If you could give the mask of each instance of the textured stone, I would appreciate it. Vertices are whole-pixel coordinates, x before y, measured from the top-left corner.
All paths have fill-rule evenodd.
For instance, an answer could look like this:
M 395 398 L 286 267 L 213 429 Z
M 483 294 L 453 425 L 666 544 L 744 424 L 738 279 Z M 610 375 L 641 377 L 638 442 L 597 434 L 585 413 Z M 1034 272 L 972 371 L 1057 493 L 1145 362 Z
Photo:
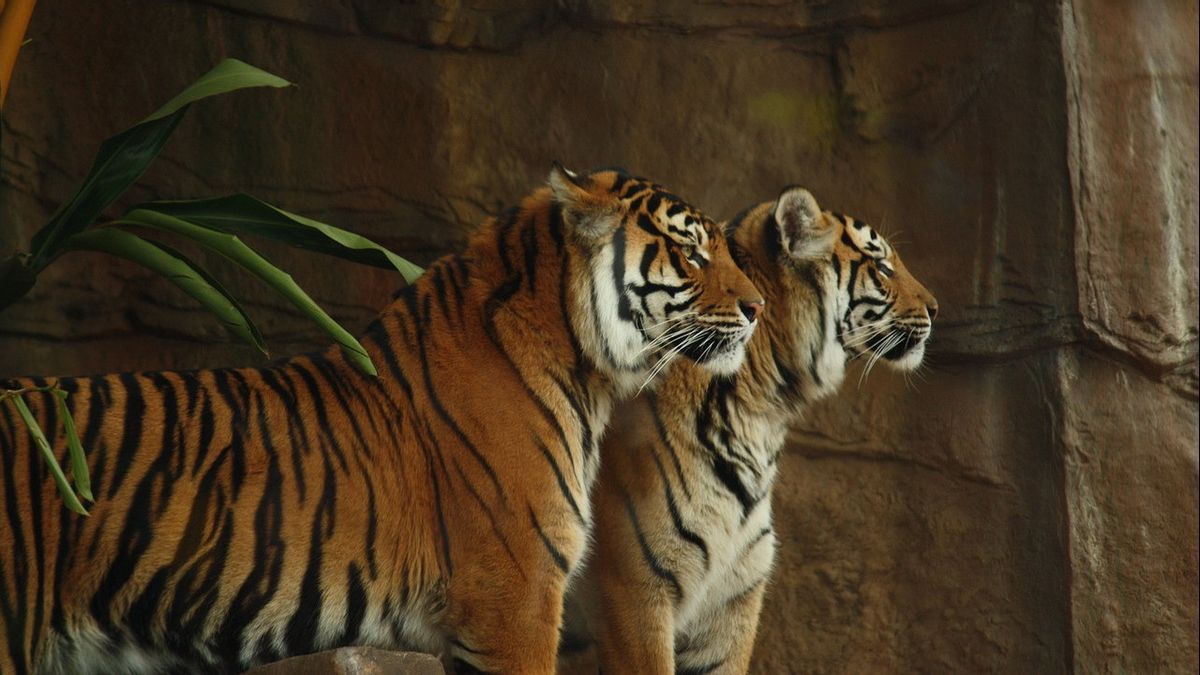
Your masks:
M 603 26 L 633 26 L 654 30 L 669 30 L 689 33 L 710 30 L 736 30 L 768 35 L 793 35 L 848 28 L 875 28 L 920 20 L 957 12 L 982 4 L 977 0 L 910 0 L 902 3 L 885 0 L 845 0 L 838 2 L 791 2 L 787 0 L 721 0 L 699 3 L 682 0 L 581 0 L 568 3 L 570 18 L 577 22 L 599 24 Z
M 1020 367 L 980 366 L 928 373 L 927 380 L 909 387 L 898 375 L 875 371 L 859 391 L 855 372 L 841 396 L 816 406 L 793 434 L 775 497 L 776 527 L 782 544 L 765 608 L 754 668 L 757 673 L 976 672 L 1062 672 L 1069 669 L 1067 562 L 1054 486 L 1059 468 L 1053 442 L 1044 430 L 1054 422 L 1053 401 L 1037 394 L 1054 361 L 1043 355 Z
M 1071 562 L 1071 601 L 1075 662 L 1080 672 L 1188 672 L 1200 661 L 1197 627 L 1200 623 L 1200 536 L 1198 461 L 1200 441 L 1195 402 L 1184 400 L 1130 368 L 1085 353 L 1065 352 L 1057 371 L 1062 400 L 1071 402 L 1061 410 L 1061 436 L 1066 458 L 1066 490 Z
M 556 19 L 555 4 L 536 0 L 489 0 L 482 2 L 463 2 L 459 0 L 438 0 L 421 3 L 400 3 L 389 0 L 355 0 L 365 28 L 383 37 L 392 37 L 428 47 L 448 47 L 456 49 L 479 48 L 497 50 L 513 47 L 525 39 L 537 35 Z
M 1129 354 L 1154 370 L 1163 371 L 1196 360 L 1199 336 L 1197 258 L 1200 252 L 1197 194 L 1200 110 L 1197 91 L 1199 13 L 1196 2 L 1103 2 L 1079 0 L 1068 6 L 1064 22 L 1064 50 L 1068 55 L 1071 178 L 1074 183 L 1078 225 L 1075 244 L 1080 308 L 1088 333 L 1106 345 Z
M 438 659 L 430 655 L 408 652 L 393 652 L 363 647 L 345 648 L 290 658 L 248 671 L 246 675 L 444 675 L 445 670 Z
M 550 4 L 522 0 L 290 3 L 262 0 L 156 3 L 41 0 L 18 62 L 0 137 L 0 257 L 23 246 L 83 175 L 100 140 L 144 116 L 223 56 L 235 56 L 294 80 L 297 88 L 236 93 L 193 106 L 163 155 L 123 203 L 247 191 L 281 206 L 359 231 L 422 263 L 458 246 L 481 219 L 506 207 L 543 179 L 552 159 L 576 168 L 618 164 L 661 181 L 715 216 L 726 217 L 794 182 L 810 187 L 823 204 L 879 225 L 941 302 L 926 372 L 911 382 L 880 369 L 813 410 L 791 436 L 776 504 L 782 547 L 756 654 L 756 672 L 1166 672 L 1193 670 L 1197 659 L 1197 205 L 1197 19 L 1195 2 L 852 0 L 844 2 L 574 0 Z M 0 376 L 263 363 L 170 285 L 134 266 L 95 254 L 69 254 L 46 271 L 29 297 L 0 314 Z M 354 332 L 362 329 L 401 281 L 395 274 L 262 244 L 262 248 Z M 316 348 L 326 339 L 272 292 L 210 255 L 188 249 L 242 299 L 278 356 Z
M 278 19 L 320 29 L 341 33 L 358 32 L 358 22 L 354 7 L 350 0 L 324 0 L 318 3 L 303 3 L 290 0 L 207 0 L 212 4 L 245 13 Z

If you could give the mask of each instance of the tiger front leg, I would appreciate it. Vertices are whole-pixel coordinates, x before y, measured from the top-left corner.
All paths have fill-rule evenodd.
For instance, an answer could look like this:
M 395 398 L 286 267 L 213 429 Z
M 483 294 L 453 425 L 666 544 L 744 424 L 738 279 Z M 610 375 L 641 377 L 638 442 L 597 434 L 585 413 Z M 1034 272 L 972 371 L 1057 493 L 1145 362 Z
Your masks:
M 672 675 L 675 671 L 673 636 L 673 611 L 672 600 L 666 589 L 653 582 L 649 585 L 627 583 L 623 580 L 612 580 L 602 585 L 603 591 L 595 600 L 593 623 L 597 656 L 603 673 L 636 673 L 648 675 Z
M 765 580 L 747 591 L 728 600 L 697 619 L 679 642 L 676 657 L 678 674 L 701 673 L 715 675 L 742 675 L 748 671 L 753 650 L 766 587 Z
M 481 570 L 477 574 L 457 575 L 460 592 L 451 598 L 448 617 L 450 637 L 449 649 L 454 671 L 460 673 L 551 674 L 555 672 L 566 575 L 538 574 L 523 577 L 501 567 L 488 573 Z

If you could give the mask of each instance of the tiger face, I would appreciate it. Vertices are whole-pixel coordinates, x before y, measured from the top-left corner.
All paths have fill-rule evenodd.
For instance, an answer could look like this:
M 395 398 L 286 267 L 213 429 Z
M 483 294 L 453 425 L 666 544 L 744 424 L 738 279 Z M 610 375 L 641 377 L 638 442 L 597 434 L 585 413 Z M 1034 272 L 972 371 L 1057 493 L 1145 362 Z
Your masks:
M 892 246 L 870 226 L 853 217 L 827 212 L 822 216 L 833 220 L 840 231 L 831 260 L 845 278 L 844 307 L 838 329 L 839 339 L 846 351 L 853 355 L 869 353 L 900 370 L 913 370 L 921 364 L 938 306 L 935 297 L 912 276 Z
M 762 204 L 741 217 L 741 221 L 765 221 L 765 237 L 774 260 L 761 266 L 773 272 L 760 283 L 768 283 L 772 303 L 780 305 L 779 340 L 785 351 L 805 351 L 792 362 L 812 362 L 818 389 L 827 394 L 841 381 L 847 361 L 863 356 L 869 367 L 880 361 L 900 370 L 913 370 L 921 365 L 938 305 L 934 295 L 912 276 L 892 246 L 870 226 L 850 216 L 821 210 L 813 196 L 800 187 L 787 188 L 774 204 Z M 811 317 L 813 305 L 820 309 L 819 317 Z M 740 231 L 737 241 L 741 244 L 742 237 L 751 235 Z
M 721 228 L 693 207 L 655 183 L 630 176 L 619 170 L 604 170 L 578 175 L 556 165 L 550 176 L 550 184 L 568 231 L 585 251 L 591 273 L 586 278 L 587 289 L 576 289 L 577 302 L 590 303 L 590 311 L 575 312 L 577 316 L 591 316 L 590 324 L 579 327 L 581 338 L 594 360 L 618 372 L 654 374 L 679 354 L 716 373 L 732 373 L 739 368 L 764 303 L 759 291 L 733 261 Z

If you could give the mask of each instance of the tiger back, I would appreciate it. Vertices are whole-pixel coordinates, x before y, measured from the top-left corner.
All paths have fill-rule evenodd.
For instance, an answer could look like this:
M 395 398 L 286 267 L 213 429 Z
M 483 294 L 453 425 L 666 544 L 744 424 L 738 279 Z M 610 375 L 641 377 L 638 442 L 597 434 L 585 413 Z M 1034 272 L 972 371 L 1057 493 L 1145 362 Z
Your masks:
M 595 547 L 579 583 L 573 590 L 573 643 L 590 632 L 603 672 L 672 673 L 746 673 L 775 552 L 770 496 L 788 426 L 809 404 L 838 390 L 848 362 L 859 357 L 909 371 L 920 366 L 938 303 L 909 272 L 895 251 L 873 228 L 853 218 L 822 210 L 806 190 L 791 187 L 777 199 L 748 209 L 727 225 L 735 259 L 765 294 L 768 303 L 741 370 L 731 377 L 715 376 L 682 362 L 674 363 L 655 391 L 627 403 L 615 415 L 596 492 Z
M 745 308 L 762 298 L 734 263 L 716 224 L 658 185 L 613 170 L 577 175 L 555 166 L 549 182 L 507 213 L 484 224 L 461 254 L 444 257 L 397 297 L 361 339 L 380 376 L 364 376 L 335 349 L 258 368 L 100 375 L 58 379 L 86 450 L 97 497 L 88 518 L 66 511 L 26 430 L 8 405 L 0 407 L 0 673 L 238 671 L 285 657 L 349 644 L 436 652 L 483 671 L 552 673 L 558 640 L 563 590 L 581 558 L 592 513 L 588 489 L 597 472 L 598 441 L 614 403 L 644 383 L 655 364 L 677 352 L 663 342 L 709 345 L 693 358 L 716 371 L 738 367 L 755 324 Z M 59 428 L 50 393 L 25 396 L 43 429 Z M 45 386 L 51 379 L 27 378 L 2 383 L 9 388 Z M 66 461 L 65 440 L 53 450 Z

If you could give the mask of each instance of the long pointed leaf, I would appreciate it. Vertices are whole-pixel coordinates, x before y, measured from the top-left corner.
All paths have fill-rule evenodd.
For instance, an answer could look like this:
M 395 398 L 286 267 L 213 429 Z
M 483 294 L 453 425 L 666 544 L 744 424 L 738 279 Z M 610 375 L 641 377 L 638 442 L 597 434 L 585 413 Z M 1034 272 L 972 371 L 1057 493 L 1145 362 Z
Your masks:
M 91 488 L 90 476 L 84 452 L 72 417 L 66 403 L 67 392 L 57 389 L 53 391 L 58 400 L 59 417 L 63 420 L 71 462 L 72 476 L 77 492 L 85 499 L 91 502 L 95 501 Z
M 183 201 L 161 201 L 142 204 L 134 208 L 159 212 L 212 229 L 236 235 L 254 235 L 279 241 L 292 246 L 375 266 L 397 269 L 409 284 L 424 272 L 421 268 L 366 237 L 296 214 L 277 208 L 244 193 L 210 199 Z
M 79 233 L 71 237 L 67 244 L 69 249 L 101 251 L 133 261 L 162 275 L 213 313 L 225 327 L 265 354 L 266 350 L 261 334 L 239 303 L 221 284 L 177 251 L 157 242 L 153 242 L 117 229 L 103 228 Z
M 199 78 L 156 111 L 142 121 L 146 122 L 166 117 L 199 100 L 243 88 L 267 86 L 277 88 L 292 86 L 291 82 L 234 58 L 227 58 Z
M 216 231 L 164 214 L 143 209 L 134 209 L 113 224 L 129 224 L 152 227 L 188 238 L 225 256 L 262 280 L 282 295 L 306 316 L 315 322 L 334 340 L 340 345 L 347 356 L 364 372 L 374 376 L 377 372 L 364 348 L 354 337 L 327 314 L 294 280 L 291 276 L 273 265 L 234 235 Z
M 243 88 L 263 86 L 281 87 L 290 85 L 287 81 L 236 60 L 227 59 L 197 80 L 157 111 L 138 124 L 104 141 L 82 185 L 34 236 L 32 242 L 32 271 L 38 272 L 60 253 L 67 239 L 87 226 L 143 173 L 160 151 L 186 111 L 188 105 L 203 98 Z
M 87 511 L 79 501 L 66 478 L 47 438 L 26 404 L 20 395 L 15 395 L 11 398 L 27 428 L 41 451 L 61 495 L 69 509 L 82 515 L 88 515 Z

